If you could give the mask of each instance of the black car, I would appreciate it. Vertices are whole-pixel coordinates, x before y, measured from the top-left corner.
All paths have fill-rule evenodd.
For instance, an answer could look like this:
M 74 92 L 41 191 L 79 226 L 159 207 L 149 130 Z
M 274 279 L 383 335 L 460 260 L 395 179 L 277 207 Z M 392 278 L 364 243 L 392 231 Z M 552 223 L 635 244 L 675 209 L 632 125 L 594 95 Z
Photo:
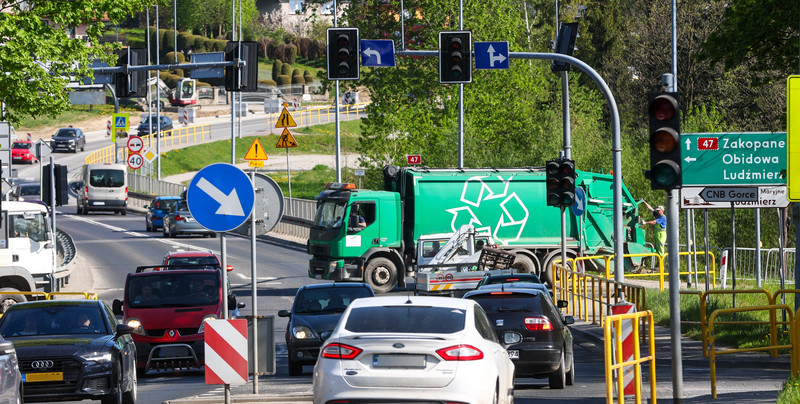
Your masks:
M 104 403 L 135 403 L 137 394 L 136 355 L 134 342 L 131 336 L 132 327 L 118 323 L 110 308 L 99 300 L 49 300 L 14 304 L 9 308 L 0 320 L 0 333 L 15 344 L 23 381 L 23 396 L 25 402 L 46 402 L 91 399 L 100 400 Z
M 541 284 L 542 282 L 538 276 L 532 273 L 514 273 L 510 274 L 499 274 L 497 275 L 485 274 L 478 284 L 476 288 L 479 288 L 484 285 L 506 283 L 510 284 L 519 283 L 537 283 Z
M 327 283 L 323 284 L 306 285 L 297 290 L 291 312 L 282 309 L 278 313 L 278 317 L 289 317 L 289 322 L 286 328 L 285 338 L 288 351 L 288 367 L 290 376 L 297 376 L 302 374 L 302 365 L 315 365 L 322 344 L 330 335 L 348 305 L 357 298 L 376 296 L 373 290 L 369 285 L 362 283 Z
M 550 389 L 563 389 L 565 385 L 573 385 L 575 374 L 573 352 L 573 337 L 567 325 L 575 323 L 572 316 L 563 316 L 558 308 L 567 306 L 568 301 L 562 300 L 557 301 L 558 309 L 547 292 L 537 289 L 504 285 L 503 289 L 481 289 L 468 292 L 462 298 L 476 300 L 487 314 L 495 329 L 496 334 L 507 346 L 508 353 L 515 365 L 515 377 L 548 378 Z
M 82 130 L 77 128 L 68 127 L 59 129 L 50 141 L 50 146 L 53 151 L 65 150 L 75 153 L 79 150 L 84 151 L 86 143 L 86 137 Z
M 154 115 L 150 116 L 144 115 L 140 124 L 137 128 L 137 132 L 139 136 L 145 136 L 158 131 L 158 132 L 171 131 L 173 128 L 173 122 L 169 117 L 161 115 L 157 117 Z M 161 124 L 157 124 L 158 121 Z

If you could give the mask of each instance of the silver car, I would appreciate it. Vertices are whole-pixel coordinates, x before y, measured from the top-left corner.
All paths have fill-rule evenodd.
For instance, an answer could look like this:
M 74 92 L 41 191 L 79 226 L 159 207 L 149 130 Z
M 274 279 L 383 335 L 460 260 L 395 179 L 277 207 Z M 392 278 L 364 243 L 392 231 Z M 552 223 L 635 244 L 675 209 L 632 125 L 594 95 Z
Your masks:
M 22 379 L 18 364 L 16 352 L 13 342 L 7 340 L 0 336 L 0 403 L 9 403 L 22 404 Z
M 216 232 L 207 229 L 198 223 L 193 217 L 185 200 L 180 200 L 171 206 L 169 212 L 164 215 L 163 220 L 163 237 L 175 237 L 179 235 L 196 234 L 212 237 L 216 237 Z

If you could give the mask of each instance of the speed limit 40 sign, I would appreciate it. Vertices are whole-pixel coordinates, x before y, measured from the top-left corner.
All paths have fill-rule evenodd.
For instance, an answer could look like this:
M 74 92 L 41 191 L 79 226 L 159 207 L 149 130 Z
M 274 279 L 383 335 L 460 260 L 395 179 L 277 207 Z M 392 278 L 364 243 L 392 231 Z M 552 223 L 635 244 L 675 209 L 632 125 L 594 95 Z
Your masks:
M 130 153 L 127 158 L 127 163 L 130 168 L 134 170 L 141 168 L 144 162 L 144 159 L 140 154 L 136 153 Z
M 139 136 L 130 136 L 127 142 L 127 146 L 131 153 L 139 153 L 143 150 L 144 144 L 142 140 Z

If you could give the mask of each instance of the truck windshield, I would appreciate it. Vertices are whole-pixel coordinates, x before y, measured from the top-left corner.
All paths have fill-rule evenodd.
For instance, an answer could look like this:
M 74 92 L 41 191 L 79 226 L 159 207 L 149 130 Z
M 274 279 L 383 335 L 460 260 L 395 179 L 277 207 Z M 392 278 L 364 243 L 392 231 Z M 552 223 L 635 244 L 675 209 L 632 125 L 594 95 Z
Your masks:
M 216 304 L 220 301 L 220 294 L 219 271 L 213 270 L 206 273 L 193 272 L 189 273 L 179 273 L 172 271 L 149 273 L 144 276 L 129 277 L 125 298 L 128 307 L 137 308 L 191 307 L 196 306 L 206 306 Z
M 47 241 L 47 234 L 49 227 L 49 222 L 46 221 L 42 213 L 27 213 L 21 214 L 8 215 L 12 223 L 13 237 L 27 237 L 34 241 L 39 242 Z
M 344 217 L 346 205 L 342 202 L 324 201 L 318 208 L 314 222 L 314 226 L 328 228 L 334 228 L 342 226 L 342 218 Z

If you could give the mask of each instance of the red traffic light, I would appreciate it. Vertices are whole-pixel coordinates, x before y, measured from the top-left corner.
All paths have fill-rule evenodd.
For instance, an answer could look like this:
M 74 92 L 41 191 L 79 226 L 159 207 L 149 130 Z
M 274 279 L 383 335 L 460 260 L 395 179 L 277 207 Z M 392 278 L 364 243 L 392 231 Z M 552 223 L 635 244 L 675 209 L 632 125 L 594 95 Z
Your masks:
M 649 112 L 652 117 L 660 121 L 667 121 L 673 119 L 678 112 L 678 107 L 677 100 L 671 96 L 664 94 L 665 95 L 660 95 L 653 99 L 649 106 Z

